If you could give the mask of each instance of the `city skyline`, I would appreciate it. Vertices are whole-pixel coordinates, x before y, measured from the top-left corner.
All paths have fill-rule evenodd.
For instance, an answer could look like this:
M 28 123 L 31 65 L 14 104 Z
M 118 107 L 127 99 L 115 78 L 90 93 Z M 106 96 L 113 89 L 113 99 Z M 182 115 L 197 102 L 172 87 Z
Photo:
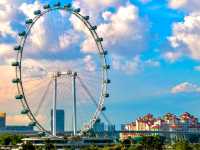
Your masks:
M 200 39 L 200 13 L 198 9 L 200 5 L 196 0 L 187 0 L 180 0 L 180 2 L 173 0 L 156 1 L 154 0 L 105 0 L 97 2 L 93 0 L 76 0 L 72 1 L 68 0 L 61 0 L 61 3 L 72 3 L 74 7 L 81 7 L 81 13 L 89 15 L 92 23 L 98 26 L 97 31 L 104 39 L 103 44 L 108 53 L 108 61 L 111 66 L 111 71 L 109 71 L 109 77 L 111 80 L 109 87 L 110 98 L 105 101 L 106 110 L 105 112 L 111 122 L 118 125 L 129 122 L 136 118 L 150 112 L 157 116 L 161 116 L 167 112 L 178 114 L 186 111 L 191 113 L 200 118 L 199 113 L 200 82 L 199 78 L 200 72 L 200 46 L 198 42 Z M 2 77 L 0 81 L 0 110 L 7 112 L 7 122 L 10 124 L 25 124 L 29 122 L 28 118 L 20 115 L 21 108 L 21 104 L 14 99 L 16 92 L 15 88 L 11 81 L 14 77 L 14 70 L 10 65 L 15 55 L 13 48 L 16 44 L 17 33 L 21 31 L 24 27 L 24 19 L 33 17 L 33 11 L 40 8 L 45 4 L 53 5 L 56 1 L 52 0 L 48 1 L 44 0 L 39 1 L 27 0 L 20 0 L 14 3 L 13 0 L 4 0 L 0 2 L 0 69 Z M 25 61 L 33 71 L 25 75 L 33 74 L 42 70 L 44 66 L 39 63 L 43 62 L 49 68 L 52 61 L 57 61 L 62 67 L 63 61 L 63 50 L 68 48 L 72 50 L 71 56 L 67 57 L 69 64 L 78 64 L 84 62 L 90 71 L 95 69 L 96 62 L 91 60 L 95 59 L 93 46 L 85 33 L 79 34 L 80 27 L 76 21 L 71 16 L 67 16 L 66 26 L 73 29 L 66 32 L 69 36 L 63 35 L 60 41 L 60 47 L 55 47 L 57 54 L 54 53 L 54 49 L 50 50 L 46 53 L 41 49 L 35 52 L 31 49 L 25 56 L 33 55 Z M 49 36 L 43 33 L 45 30 L 42 23 L 36 27 L 42 31 L 32 37 L 34 37 L 32 43 L 39 47 L 45 43 L 44 50 L 51 42 L 52 38 L 43 43 L 42 39 Z M 45 125 L 46 119 L 42 113 L 38 115 L 38 119 Z M 92 108 L 85 113 L 89 116 L 95 110 Z M 33 89 L 36 84 L 31 83 L 28 88 Z M 60 103 L 59 109 L 65 106 Z M 57 33 L 62 32 L 62 26 Z M 86 104 L 84 98 L 81 103 Z M 36 95 L 31 99 L 37 99 Z M 50 100 L 50 95 L 47 100 Z M 51 51 L 53 53 L 50 57 Z

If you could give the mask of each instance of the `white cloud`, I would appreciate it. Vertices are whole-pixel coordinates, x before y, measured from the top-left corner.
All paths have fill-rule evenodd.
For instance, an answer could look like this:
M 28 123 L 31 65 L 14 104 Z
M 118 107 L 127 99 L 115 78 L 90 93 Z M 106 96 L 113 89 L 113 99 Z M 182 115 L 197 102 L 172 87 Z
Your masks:
M 140 0 L 140 2 L 142 2 L 144 4 L 151 2 L 153 0 Z
M 126 74 L 135 74 L 139 72 L 140 70 L 140 65 L 141 61 L 139 56 L 134 57 L 132 60 L 127 60 L 123 57 L 121 56 L 113 55 L 112 60 L 112 65 L 113 69 L 114 69 Z
M 104 20 L 102 21 L 103 23 L 98 26 L 97 31 L 99 35 L 100 36 L 104 38 L 104 40 L 103 45 L 108 49 L 112 49 L 116 51 L 121 52 L 127 51 L 131 52 L 130 47 L 133 47 L 129 44 L 132 43 L 135 47 L 136 51 L 132 52 L 135 53 L 141 49 L 140 46 L 143 47 L 144 43 L 144 25 L 140 19 L 138 15 L 138 11 L 137 7 L 131 4 L 127 4 L 124 6 L 120 6 L 115 14 L 109 11 L 105 11 L 101 13 Z M 84 26 L 79 20 L 74 17 L 71 17 L 71 21 L 75 30 L 84 32 L 85 34 L 86 39 L 82 44 L 82 51 L 85 52 L 93 52 L 97 49 L 95 43 L 92 38 L 90 34 Z
M 155 61 L 155 60 L 150 59 L 145 61 L 144 60 L 145 65 L 152 67 L 160 67 L 160 62 L 159 61 Z
M 184 82 L 182 83 L 181 83 L 177 85 L 171 89 L 171 93 L 175 94 L 178 93 L 193 92 L 200 92 L 200 87 L 195 84 L 193 84 L 188 82 Z
M 158 67 L 160 66 L 160 62 L 150 59 L 148 60 L 141 60 L 140 56 L 138 56 L 138 55 L 133 58 L 128 60 L 127 58 L 119 55 L 112 55 L 112 65 L 113 69 L 114 69 L 123 73 L 130 75 L 139 73 L 139 72 L 144 70 L 147 67 Z
M 33 19 L 35 16 L 33 12 L 37 10 L 40 10 L 42 8 L 42 4 L 37 0 L 33 3 L 28 4 L 26 3 L 21 4 L 21 6 L 19 8 L 28 18 Z
M 200 5 L 199 0 L 169 0 L 169 3 L 168 4 L 170 8 L 175 9 L 180 9 L 185 10 L 191 12 L 195 11 L 199 11 Z
M 70 32 L 65 32 L 61 35 L 59 37 L 59 47 L 62 49 L 67 48 L 71 45 L 78 42 L 80 37 L 79 38 L 78 34 L 73 31 L 68 31 Z
M 194 70 L 199 71 L 200 71 L 200 66 L 196 66 L 195 65 Z
M 169 51 L 165 53 L 164 52 L 163 58 L 171 63 L 172 63 L 179 59 L 182 55 L 180 52 L 173 52 Z
M 0 5 L 0 22 L 1 26 L 0 31 L 0 36 L 6 37 L 4 36 L 10 35 L 14 37 L 16 34 L 11 25 L 11 23 L 15 16 L 17 11 L 15 10 L 17 10 L 16 5 L 13 5 L 12 0 L 1 0 Z
M 200 13 L 196 12 L 197 13 L 192 13 L 188 16 L 185 17 L 184 22 L 175 23 L 173 26 L 173 34 L 170 38 L 169 36 L 169 40 L 171 43 L 172 47 L 179 50 L 179 53 L 186 54 L 190 56 L 191 58 L 196 59 L 200 59 L 200 43 L 198 42 L 200 39 Z
M 186 5 L 187 4 L 187 0 L 170 0 L 169 3 L 169 7 L 175 9 L 181 8 L 182 7 Z
M 96 65 L 94 60 L 91 55 L 89 55 L 85 56 L 85 58 L 83 60 L 85 64 L 85 69 L 88 71 L 92 71 L 92 72 L 96 70 Z

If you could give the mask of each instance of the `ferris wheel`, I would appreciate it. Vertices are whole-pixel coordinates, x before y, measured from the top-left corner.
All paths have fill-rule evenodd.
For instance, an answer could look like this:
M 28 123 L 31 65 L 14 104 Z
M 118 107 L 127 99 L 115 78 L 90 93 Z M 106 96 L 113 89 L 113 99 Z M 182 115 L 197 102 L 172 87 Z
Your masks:
M 41 131 L 50 135 L 56 136 L 56 111 L 58 106 L 64 109 L 67 114 L 65 119 L 68 125 L 72 127 L 75 136 L 78 132 L 81 134 L 90 130 L 99 118 L 101 113 L 103 113 L 106 109 L 104 102 L 109 96 L 108 89 L 108 85 L 111 81 L 108 77 L 108 71 L 110 68 L 106 57 L 107 53 L 102 44 L 103 40 L 96 32 L 97 26 L 93 26 L 89 21 L 91 17 L 87 16 L 81 15 L 80 8 L 75 8 L 70 4 L 63 5 L 59 2 L 51 6 L 50 4 L 44 5 L 42 9 L 33 12 L 34 16 L 33 18 L 28 18 L 25 22 L 25 28 L 18 35 L 17 41 L 18 43 L 14 48 L 17 54 L 16 59 L 12 64 L 16 72 L 16 76 L 12 81 L 17 87 L 17 94 L 14 99 L 21 101 L 22 107 L 21 114 L 29 117 L 29 126 L 36 127 Z M 90 54 L 80 51 L 80 47 L 75 44 L 69 48 L 75 50 L 71 51 L 68 48 L 56 46 L 62 38 L 60 38 L 63 33 L 67 36 L 68 39 L 76 40 L 72 37 L 74 32 L 64 32 L 63 29 L 72 27 L 64 22 L 72 16 L 79 20 L 84 27 L 84 32 L 87 32 L 92 39 L 96 46 L 96 51 Z M 42 24 L 44 26 L 45 34 L 43 34 L 44 31 L 37 27 Z M 41 46 L 40 43 L 45 40 L 48 41 L 46 45 Z M 50 111 L 53 111 L 53 120 L 51 121 Z M 53 124 L 53 129 L 50 129 L 51 124 Z M 62 42 L 65 42 L 66 38 L 63 38 Z M 79 38 L 79 42 L 84 39 Z M 58 51 L 59 48 L 63 50 Z

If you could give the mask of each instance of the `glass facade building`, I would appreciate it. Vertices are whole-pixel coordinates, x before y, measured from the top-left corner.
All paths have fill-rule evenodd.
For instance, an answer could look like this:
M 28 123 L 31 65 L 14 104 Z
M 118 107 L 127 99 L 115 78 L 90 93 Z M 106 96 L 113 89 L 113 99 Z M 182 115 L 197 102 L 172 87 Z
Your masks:
M 0 128 L 5 128 L 6 124 L 6 113 L 4 112 L 0 112 Z
M 65 130 L 65 115 L 64 110 L 60 109 L 57 109 L 56 112 L 56 130 L 57 134 L 63 134 Z M 53 129 L 53 110 L 51 110 L 51 132 Z

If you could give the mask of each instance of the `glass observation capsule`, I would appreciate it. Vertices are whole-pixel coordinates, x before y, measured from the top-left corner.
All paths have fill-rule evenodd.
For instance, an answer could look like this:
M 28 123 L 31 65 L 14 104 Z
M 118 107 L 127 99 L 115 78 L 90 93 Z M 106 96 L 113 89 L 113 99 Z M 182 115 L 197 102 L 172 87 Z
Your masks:
M 20 36 L 25 36 L 26 35 L 26 31 L 23 31 L 17 34 Z
M 74 8 L 74 12 L 78 13 L 82 10 L 79 8 L 75 9 Z
M 112 80 L 108 79 L 103 82 L 107 84 L 111 83 L 111 81 Z
M 25 23 L 28 24 L 32 24 L 33 22 L 33 20 L 32 19 L 28 19 L 28 21 L 27 19 Z
M 25 109 L 21 111 L 21 114 L 26 114 L 30 111 L 27 109 Z
M 59 2 L 56 3 L 52 6 L 56 7 L 60 7 L 61 5 L 61 3 Z
M 41 10 L 36 10 L 35 12 L 34 10 L 34 15 L 40 15 L 41 14 Z
M 51 7 L 49 6 L 51 5 L 47 4 L 42 7 L 45 9 L 49 9 Z
M 18 45 L 14 47 L 15 52 L 16 51 L 20 51 L 21 50 L 21 46 L 19 45 Z
M 88 21 L 90 18 L 89 16 L 84 16 L 83 18 Z
M 97 28 L 97 26 L 93 26 L 92 25 L 91 30 L 96 30 Z
M 98 42 L 102 42 L 103 40 L 103 38 L 97 38 L 96 41 Z
M 109 94 L 107 93 L 103 95 L 105 96 L 103 97 L 108 98 L 109 96 Z
M 29 126 L 33 127 L 36 126 L 36 122 L 31 122 L 30 121 Z
M 17 95 L 16 94 L 15 99 L 19 100 L 23 99 L 24 96 L 22 95 Z
M 110 69 L 110 65 L 104 65 L 103 68 L 106 69 Z
M 19 62 L 14 62 L 13 61 L 12 66 L 16 66 L 14 67 L 19 66 Z
M 104 107 L 102 107 L 101 111 L 105 111 L 106 109 L 105 105 Z
M 13 83 L 20 83 L 20 79 L 18 77 L 17 79 L 13 79 L 12 82 Z
M 70 4 L 65 4 L 64 7 L 66 9 L 71 8 L 73 6 Z

